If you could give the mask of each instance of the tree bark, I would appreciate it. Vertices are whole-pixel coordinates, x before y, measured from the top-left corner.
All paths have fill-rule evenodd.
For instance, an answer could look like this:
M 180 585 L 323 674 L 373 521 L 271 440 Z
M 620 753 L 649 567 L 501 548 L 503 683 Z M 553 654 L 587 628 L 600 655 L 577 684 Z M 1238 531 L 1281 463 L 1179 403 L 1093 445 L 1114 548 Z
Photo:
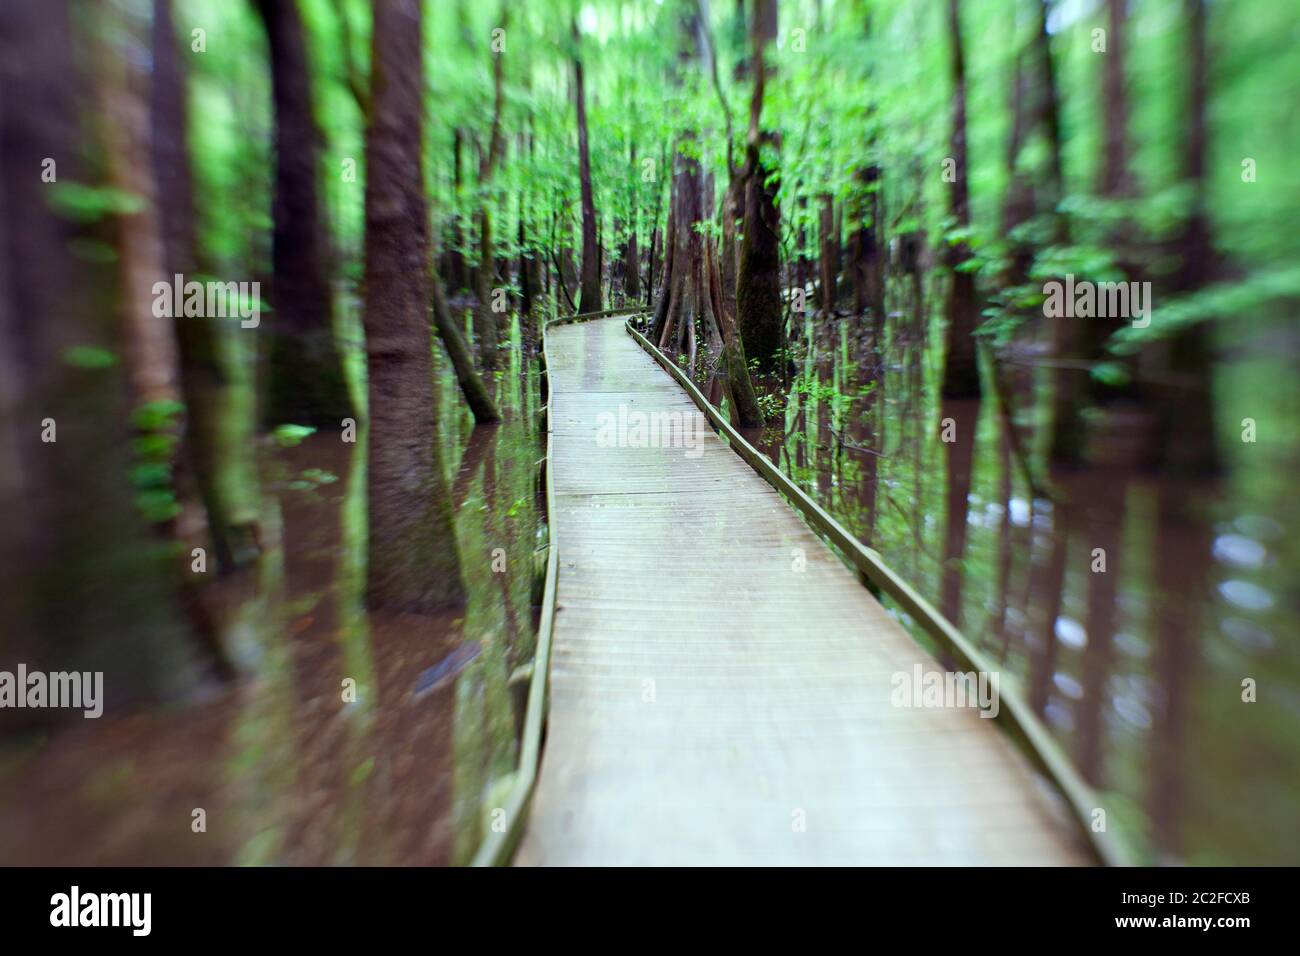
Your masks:
M 179 350 L 181 391 L 186 408 L 185 450 L 206 513 L 208 534 L 218 567 L 225 571 L 250 561 L 259 551 L 256 514 L 243 507 L 230 492 L 231 483 L 254 469 L 245 446 L 224 440 L 223 417 L 232 413 L 232 390 L 219 360 L 217 327 L 211 316 L 173 316 Z M 165 260 L 164 276 L 189 275 L 198 267 L 198 251 L 194 228 L 194 194 L 186 141 L 188 124 L 186 72 L 183 59 L 177 55 L 178 40 L 170 0 L 154 0 L 152 103 L 152 151 Z
M 474 271 L 475 301 L 473 316 L 473 326 L 483 369 L 490 372 L 498 368 L 499 336 L 496 315 L 492 310 L 493 275 L 494 269 L 492 214 L 486 198 L 475 216 L 476 230 L 479 238 L 477 254 L 477 264 Z
M 463 395 L 474 416 L 476 424 L 489 424 L 501 421 L 501 415 L 482 379 L 475 370 L 471 351 L 451 313 L 440 281 L 435 273 L 431 279 L 434 326 L 450 359 Z
M 974 275 L 963 267 L 971 258 L 969 244 L 964 240 L 949 246 L 948 259 L 951 275 L 945 307 L 947 327 L 944 372 L 941 391 L 944 398 L 974 398 L 981 394 L 975 336 L 979 310 Z M 951 147 L 952 158 L 955 162 L 955 178 L 950 191 L 950 214 L 957 229 L 966 229 L 970 226 L 966 117 L 967 105 L 965 64 L 960 19 L 959 0 L 948 0 L 948 20 L 951 50 L 950 66 L 953 85 Z
M 436 431 L 428 310 L 429 228 L 423 178 L 424 81 L 421 6 L 399 0 L 375 0 L 372 39 L 372 118 L 367 140 L 366 228 L 364 281 L 370 416 L 368 462 L 369 553 L 367 601 L 372 608 L 421 613 L 464 602 L 465 592 Z
M 776 36 L 776 0 L 756 0 L 751 32 L 754 80 L 746 155 L 744 228 L 737 273 L 737 324 L 748 355 L 757 360 L 762 368 L 774 371 L 782 344 L 783 306 L 780 283 L 779 212 L 776 203 L 776 183 L 770 181 L 772 171 L 763 162 L 763 147 L 773 149 L 779 144 L 776 135 L 760 128 L 766 73 L 763 49 Z
M 1220 474 L 1223 465 L 1215 440 L 1215 415 L 1212 391 L 1214 362 L 1210 323 L 1200 322 L 1176 332 L 1163 348 L 1165 368 L 1176 385 L 1167 389 L 1160 403 L 1159 469 L 1167 474 L 1201 478 Z M 1217 270 L 1208 211 L 1206 172 L 1209 150 L 1208 102 L 1209 54 L 1207 43 L 1207 6 L 1204 0 L 1184 0 L 1188 25 L 1187 42 L 1188 96 L 1184 137 L 1184 177 L 1192 189 L 1192 208 L 1173 250 L 1181 261 L 1172 281 L 1174 293 L 1188 294 L 1215 280 Z
M 596 215 L 589 157 L 584 74 L 579 48 L 580 39 L 576 19 L 572 24 L 572 37 L 574 45 L 573 59 L 578 137 L 579 166 L 582 212 L 582 258 L 580 291 L 577 305 L 579 312 L 593 312 L 602 310 L 600 262 L 597 235 Z
M 177 601 L 174 552 L 162 551 L 134 505 L 128 475 L 134 460 L 127 420 L 127 392 L 120 360 L 123 332 L 118 324 L 110 268 L 72 257 L 68 244 L 84 233 L 50 208 L 52 182 L 42 181 L 49 159 L 58 183 L 85 181 L 77 159 L 85 153 L 85 120 L 77 106 L 90 98 L 74 52 L 71 20 L 64 0 L 10 0 L 0 5 L 0 86 L 6 92 L 0 106 L 0 366 L 4 424 L 13 426 L 0 450 L 0 555 L 7 573 L 0 579 L 0 607 L 5 623 L 4 662 L 23 661 L 40 669 L 104 671 L 105 711 L 112 714 L 127 702 L 172 697 L 192 686 L 193 647 Z M 25 710 L 27 719 L 48 722 L 67 711 Z M 55 430 L 44 442 L 47 424 Z
M 265 327 L 269 342 L 268 390 L 263 419 L 268 424 L 291 422 L 319 427 L 336 426 L 353 411 L 334 334 L 334 303 L 328 275 L 329 246 L 317 185 L 322 140 L 313 113 L 310 66 L 304 31 L 295 0 L 256 0 L 268 37 L 275 121 L 275 158 L 272 253 L 273 275 L 269 297 L 274 310 Z
M 492 311 L 491 299 L 495 280 L 495 252 L 492 226 L 491 185 L 504 151 L 504 138 L 502 128 L 502 114 L 504 102 L 504 54 L 493 52 L 493 74 L 494 102 L 488 149 L 481 159 L 479 173 L 479 187 L 482 197 L 476 220 L 479 238 L 478 260 L 475 275 L 476 306 L 474 312 L 474 328 L 478 343 L 482 365 L 485 370 L 495 370 L 498 366 L 500 335 L 496 313 Z M 501 29 L 508 26 L 508 9 L 503 3 L 498 19 Z
M 881 171 L 879 166 L 873 164 L 856 170 L 855 175 L 860 193 L 856 198 L 852 211 L 853 226 L 851 235 L 849 256 L 851 264 L 855 314 L 862 315 L 870 309 L 878 345 L 883 332 L 885 321 L 886 270 L 883 219 L 881 212 L 880 187 Z
M 706 251 L 711 300 L 723 341 L 722 363 L 726 374 L 727 388 L 730 397 L 736 425 L 742 428 L 762 428 L 764 421 L 750 378 L 743 344 L 733 316 L 726 307 L 721 288 L 720 269 L 711 244 Z
M 630 226 L 630 232 L 626 247 L 624 259 L 625 267 L 624 288 L 625 302 L 634 303 L 641 295 L 639 266 L 640 254 L 636 216 L 637 210 L 633 208 Z
M 1097 188 L 1098 194 L 1105 197 L 1118 197 L 1130 195 L 1132 184 L 1129 163 L 1128 135 L 1129 103 L 1126 79 L 1127 53 L 1126 25 L 1128 0 L 1106 0 L 1107 16 L 1107 52 L 1103 58 L 1102 109 L 1103 131 Z
M 837 285 L 840 255 L 839 238 L 835 228 L 835 219 L 832 196 L 828 193 L 823 193 L 820 197 L 819 224 L 819 283 L 820 301 L 824 315 L 828 317 L 834 312 L 837 299 Z

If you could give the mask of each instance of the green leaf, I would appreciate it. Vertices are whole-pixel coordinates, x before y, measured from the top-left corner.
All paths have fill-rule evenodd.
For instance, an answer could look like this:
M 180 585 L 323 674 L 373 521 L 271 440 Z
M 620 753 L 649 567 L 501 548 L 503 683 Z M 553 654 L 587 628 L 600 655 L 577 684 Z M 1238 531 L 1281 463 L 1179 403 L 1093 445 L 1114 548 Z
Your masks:
M 116 362 L 116 357 L 109 350 L 96 346 L 79 345 L 65 349 L 62 355 L 64 362 L 73 367 L 83 369 L 103 369 L 113 366 Z
M 49 186 L 49 201 L 56 213 L 66 218 L 81 222 L 95 222 L 107 215 L 116 214 L 132 215 L 146 208 L 142 198 L 131 193 L 111 187 L 94 187 L 75 182 L 56 182 Z
M 276 443 L 282 447 L 292 447 L 297 445 L 317 430 L 313 427 L 291 424 L 282 424 L 275 427 L 271 432 L 271 436 Z

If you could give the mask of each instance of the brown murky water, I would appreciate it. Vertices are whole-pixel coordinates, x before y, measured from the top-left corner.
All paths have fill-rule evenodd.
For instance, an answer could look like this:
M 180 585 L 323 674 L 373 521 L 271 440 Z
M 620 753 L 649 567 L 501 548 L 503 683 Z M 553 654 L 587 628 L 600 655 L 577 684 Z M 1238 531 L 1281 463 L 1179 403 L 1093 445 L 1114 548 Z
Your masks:
M 286 448 L 268 440 L 260 446 L 263 557 L 256 568 L 215 584 L 223 626 L 251 676 L 233 688 L 211 688 L 205 698 L 164 709 L 69 722 L 49 734 L 8 739 L 0 748 L 0 862 L 9 864 L 439 864 L 465 861 L 480 837 L 482 804 L 494 780 L 515 766 L 517 704 L 509 683 L 510 672 L 532 654 L 531 599 L 539 526 L 535 481 L 539 450 L 536 361 L 516 350 L 497 387 L 506 422 L 477 429 L 459 401 L 451 374 L 440 374 L 439 409 L 469 603 L 463 611 L 438 617 L 370 614 L 364 609 L 365 513 L 364 441 L 345 445 L 337 435 L 314 434 Z

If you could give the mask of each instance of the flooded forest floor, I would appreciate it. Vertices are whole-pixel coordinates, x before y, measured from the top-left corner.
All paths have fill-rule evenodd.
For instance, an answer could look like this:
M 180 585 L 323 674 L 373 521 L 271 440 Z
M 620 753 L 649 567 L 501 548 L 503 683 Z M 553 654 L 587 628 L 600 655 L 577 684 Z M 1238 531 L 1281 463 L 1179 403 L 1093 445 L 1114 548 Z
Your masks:
M 492 782 L 513 769 L 525 681 L 509 678 L 532 655 L 539 546 L 546 544 L 538 462 L 545 452 L 539 417 L 538 359 L 521 347 L 517 325 L 510 363 L 498 376 L 497 398 L 505 419 L 500 425 L 475 427 L 445 360 L 437 370 L 441 452 L 453 498 L 457 538 L 470 599 L 464 611 L 442 616 L 381 614 L 365 610 L 365 442 L 345 443 L 337 435 L 292 433 L 258 440 L 261 557 L 252 568 L 218 581 L 211 599 L 228 642 L 242 649 L 246 678 L 230 688 L 212 686 L 170 707 L 87 721 L 7 739 L 0 756 L 0 841 L 8 864 L 83 865 L 195 864 L 374 865 L 463 863 L 481 838 L 483 805 Z M 358 343 L 349 358 L 354 370 L 364 366 Z
M 1094 467 L 1066 474 L 1037 475 L 1051 391 L 1032 341 L 1002 356 L 1014 371 L 1011 413 L 998 400 L 940 401 L 941 342 L 918 333 L 928 325 L 899 302 L 877 344 L 874 331 L 854 318 L 795 317 L 785 375 L 757 380 L 769 425 L 752 439 L 785 471 L 1004 667 L 1102 800 L 1112 822 L 1148 862 L 1293 863 L 1294 768 L 1300 761 L 1300 656 L 1288 640 L 1300 619 L 1296 587 L 1280 570 L 1300 564 L 1293 452 L 1283 443 L 1234 443 L 1233 423 L 1249 414 L 1297 423 L 1297 385 L 1282 362 L 1266 350 L 1238 353 L 1217 370 L 1228 472 L 1214 483 L 1178 484 L 1141 469 L 1142 409 L 1120 409 L 1091 427 Z M 364 610 L 365 446 L 318 434 L 259 440 L 263 558 L 216 586 L 223 628 L 247 652 L 249 679 L 172 706 L 19 738 L 0 752 L 0 841 L 11 864 L 441 864 L 466 862 L 482 834 L 493 783 L 514 768 L 526 675 L 517 670 L 531 658 L 545 542 L 539 359 L 516 323 L 495 388 L 506 422 L 476 429 L 444 361 L 438 366 L 438 416 L 470 604 L 463 613 L 440 617 L 379 615 Z M 1270 690 L 1243 712 L 1240 687 L 1247 677 Z M 945 425 L 974 441 L 944 441 Z

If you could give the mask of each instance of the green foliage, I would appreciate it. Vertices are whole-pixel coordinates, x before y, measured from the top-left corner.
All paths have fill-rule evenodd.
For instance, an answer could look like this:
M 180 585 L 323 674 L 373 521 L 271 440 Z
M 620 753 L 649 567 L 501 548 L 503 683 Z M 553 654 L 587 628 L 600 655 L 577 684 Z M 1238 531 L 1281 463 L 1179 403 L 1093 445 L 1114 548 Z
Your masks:
M 181 510 L 173 480 L 173 464 L 178 444 L 179 424 L 185 409 L 182 403 L 168 399 L 146 403 L 136 408 L 130 419 L 138 434 L 134 443 L 135 457 L 129 472 L 130 483 L 135 490 L 135 504 L 146 520 L 152 523 L 166 522 L 178 516 Z
M 271 431 L 271 437 L 279 447 L 293 447 L 315 432 L 315 428 L 307 426 L 286 423 L 274 427 Z
M 61 216 L 83 223 L 93 223 L 109 215 L 138 213 L 145 208 L 145 201 L 139 196 L 108 186 L 94 186 L 68 181 L 61 181 L 50 184 L 48 193 L 51 206 Z
M 116 364 L 116 356 L 108 350 L 98 346 L 78 345 L 64 350 L 63 357 L 64 362 L 72 367 L 89 370 L 109 368 Z

